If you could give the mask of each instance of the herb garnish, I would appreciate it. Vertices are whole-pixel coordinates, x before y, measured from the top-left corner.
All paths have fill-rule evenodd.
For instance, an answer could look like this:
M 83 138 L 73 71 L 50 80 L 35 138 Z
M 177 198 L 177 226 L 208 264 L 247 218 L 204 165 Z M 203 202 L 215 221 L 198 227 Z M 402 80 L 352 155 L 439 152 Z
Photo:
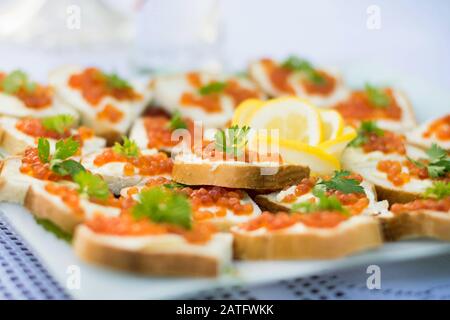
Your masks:
M 428 188 L 427 188 L 424 194 L 424 197 L 429 198 L 442 199 L 450 196 L 450 182 L 437 181 L 432 184 L 434 185 Z
M 412 159 L 408 157 L 408 160 L 418 167 L 421 168 L 427 168 L 428 173 L 431 178 L 437 178 L 441 177 L 446 176 L 446 174 L 450 172 L 450 159 L 445 149 L 441 148 L 437 144 L 433 143 L 432 145 L 426 152 L 429 158 L 428 164 L 425 164 L 419 161 Z
M 29 80 L 28 75 L 24 72 L 20 70 L 15 70 L 10 73 L 2 80 L 1 85 L 3 91 L 9 94 L 15 94 L 22 88 L 28 93 L 32 93 L 36 89 L 37 85 L 36 83 Z
M 203 95 L 208 95 L 216 93 L 220 93 L 226 88 L 228 84 L 226 82 L 222 82 L 214 81 L 202 87 L 198 89 L 198 91 L 200 95 L 205 96 Z
M 123 144 L 118 143 L 120 142 L 115 142 L 114 146 L 112 148 L 113 151 L 118 154 L 128 157 L 137 157 L 139 154 L 139 148 L 134 140 L 130 140 L 128 137 L 124 136 L 122 137 L 123 143 Z
M 348 146 L 354 147 L 358 147 L 366 143 L 367 141 L 368 135 L 373 133 L 374 134 L 378 136 L 382 136 L 384 135 L 384 131 L 380 128 L 377 126 L 376 122 L 370 121 L 363 121 L 357 131 L 357 137 L 350 142 Z
M 380 88 L 378 88 L 368 83 L 366 83 L 365 87 L 365 91 L 369 100 L 372 105 L 378 108 L 384 108 L 390 105 L 390 97 Z
M 315 84 L 319 85 L 324 83 L 326 79 L 313 67 L 311 63 L 306 60 L 300 58 L 295 56 L 289 56 L 281 65 L 282 67 L 290 70 L 304 73 L 307 77 L 309 81 Z
M 182 119 L 182 115 L 181 114 L 178 110 L 174 112 L 170 120 L 169 125 L 170 130 L 184 129 L 188 128 L 186 122 Z
M 247 136 L 250 130 L 250 127 L 244 125 L 241 129 L 237 124 L 225 130 L 218 130 L 215 135 L 215 148 L 220 151 L 224 153 L 232 155 L 237 156 L 241 155 L 245 150 L 245 148 L 248 142 Z
M 57 238 L 65 241 L 70 244 L 72 240 L 72 235 L 61 229 L 61 228 L 51 221 L 47 219 L 45 219 L 34 217 L 35 221 L 40 225 L 47 231 L 53 233 Z
M 107 183 L 99 176 L 86 171 L 81 171 L 76 174 L 73 177 L 74 182 L 78 184 L 79 187 L 78 192 L 89 197 L 97 199 L 104 200 L 108 198 L 110 194 Z
M 329 180 L 321 180 L 315 185 L 314 189 L 323 191 L 334 190 L 340 191 L 346 194 L 353 193 L 364 193 L 364 188 L 361 186 L 359 180 L 346 178 L 351 174 L 349 171 L 342 170 L 340 171 L 334 171 L 333 177 Z
M 159 187 L 152 187 L 154 188 L 143 190 L 139 195 L 139 202 L 133 207 L 132 212 L 133 217 L 136 219 L 148 218 L 154 222 L 159 223 L 168 223 L 178 225 L 186 229 L 191 229 L 192 225 L 191 214 L 191 206 L 186 196 L 173 192 L 167 188 Z
M 312 202 L 308 201 L 300 203 L 292 204 L 291 212 L 311 213 L 321 211 L 337 211 L 345 215 L 348 215 L 348 211 L 343 206 L 339 200 L 336 196 L 326 196 L 325 192 L 321 190 L 314 189 L 312 194 L 318 198 L 318 202 Z
M 43 127 L 47 130 L 54 131 L 60 134 L 64 133 L 67 129 L 71 128 L 75 121 L 74 117 L 70 115 L 62 114 L 63 115 L 58 115 L 54 116 L 46 117 L 42 119 L 42 123 Z
M 107 86 L 110 88 L 115 89 L 129 89 L 131 88 L 131 84 L 126 80 L 120 77 L 118 74 L 114 73 L 110 73 L 110 74 L 102 72 L 102 76 L 105 78 Z

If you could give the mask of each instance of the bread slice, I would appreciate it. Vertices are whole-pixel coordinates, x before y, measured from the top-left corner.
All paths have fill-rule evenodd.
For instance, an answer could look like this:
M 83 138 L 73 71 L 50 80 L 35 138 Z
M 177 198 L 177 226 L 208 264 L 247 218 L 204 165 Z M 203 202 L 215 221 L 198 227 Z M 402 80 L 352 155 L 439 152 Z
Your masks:
M 450 151 L 450 140 L 444 140 L 438 139 L 434 134 L 429 137 L 424 137 L 424 133 L 428 131 L 429 127 L 433 124 L 434 121 L 442 119 L 450 119 L 450 114 L 448 114 L 443 116 L 436 119 L 432 119 L 425 122 L 407 134 L 408 142 L 412 144 L 422 148 L 427 149 L 431 147 L 433 143 L 437 144 L 448 151 Z
M 403 239 L 420 238 L 430 238 L 447 241 L 450 241 L 450 212 L 443 212 L 428 210 L 419 210 L 415 211 L 395 214 L 391 217 L 381 219 L 384 237 L 386 241 L 394 241 Z
M 70 234 L 74 232 L 76 226 L 78 225 L 95 214 L 101 214 L 109 216 L 116 216 L 120 215 L 120 208 L 103 206 L 92 202 L 81 196 L 79 200 L 80 206 L 84 211 L 81 213 L 77 212 L 64 203 L 61 197 L 50 193 L 44 188 L 47 183 L 38 184 L 30 186 L 25 197 L 24 206 L 37 218 L 49 220 L 64 231 Z M 65 184 L 74 188 L 75 188 L 75 184 Z
M 86 226 L 82 225 L 76 229 L 74 240 L 75 253 L 83 260 L 89 263 L 118 270 L 156 276 L 182 276 L 205 277 L 215 277 L 230 263 L 232 252 L 232 238 L 230 234 L 221 233 L 215 234 L 206 244 L 191 244 L 179 235 L 171 234 L 140 236 L 115 236 L 96 233 Z
M 415 159 L 427 157 L 422 150 L 411 146 L 407 146 L 407 155 L 391 154 L 384 154 L 378 151 L 374 152 L 364 153 L 361 148 L 348 147 L 344 152 L 341 159 L 343 168 L 359 174 L 367 181 L 375 185 L 377 195 L 380 200 L 386 200 L 390 203 L 405 203 L 419 198 L 434 182 L 430 179 L 424 180 L 413 178 L 407 183 L 401 186 L 394 186 L 388 179 L 385 173 L 378 171 L 377 166 L 378 162 L 382 160 L 393 160 L 403 162 L 408 156 Z
M 36 147 L 38 139 L 36 137 L 27 135 L 16 128 L 17 120 L 19 119 L 7 117 L 0 117 L 0 147 L 12 155 L 22 154 L 27 147 Z M 93 136 L 83 140 L 83 145 L 81 149 L 82 154 L 89 153 L 105 147 L 107 141 L 101 137 Z M 50 142 L 51 150 L 55 150 L 56 139 L 47 139 Z M 72 136 L 78 134 L 78 129 L 71 129 Z
M 303 73 L 294 71 L 289 74 L 287 81 L 288 85 L 292 88 L 292 91 L 281 90 L 274 85 L 271 79 L 270 72 L 265 66 L 265 59 L 252 62 L 249 67 L 249 73 L 251 78 L 263 91 L 263 92 L 272 97 L 277 97 L 295 95 L 299 97 L 308 99 L 312 104 L 321 107 L 330 107 L 347 98 L 349 94 L 349 90 L 346 86 L 340 74 L 337 70 L 330 68 L 320 68 L 320 70 L 324 71 L 329 75 L 333 76 L 336 82 L 335 88 L 330 94 L 312 94 L 307 92 L 302 84 Z M 280 68 L 280 64 L 272 60 L 268 63 L 275 65 L 275 68 Z
M 72 88 L 67 84 L 72 75 L 81 73 L 83 68 L 76 66 L 63 66 L 54 71 L 50 74 L 49 81 L 53 86 L 58 97 L 80 113 L 83 124 L 94 129 L 97 135 L 104 137 L 110 144 L 120 139 L 120 136 L 126 134 L 135 119 L 141 114 L 151 98 L 151 92 L 149 86 L 136 82 L 132 83 L 134 90 L 142 96 L 142 99 L 135 101 L 120 101 L 110 96 L 102 98 L 98 105 L 93 106 L 85 99 L 79 91 Z M 117 120 L 99 117 L 100 113 L 108 106 L 113 106 L 122 116 Z
M 205 160 L 195 157 L 182 156 L 175 159 L 172 174 L 172 179 L 179 183 L 190 185 L 212 185 L 230 188 L 253 189 L 280 189 L 293 184 L 308 176 L 310 172 L 309 168 L 302 165 L 270 163 L 259 162 L 250 163 L 239 161 L 211 161 Z
M 268 231 L 264 228 L 251 231 L 247 231 L 239 227 L 232 228 L 232 232 L 234 237 L 234 254 L 235 258 L 245 260 L 286 260 L 309 259 L 331 259 L 340 258 L 354 253 L 379 247 L 382 245 L 382 235 L 380 226 L 375 218 L 364 216 L 355 216 L 332 228 L 312 228 L 299 223 L 287 228 L 275 231 Z

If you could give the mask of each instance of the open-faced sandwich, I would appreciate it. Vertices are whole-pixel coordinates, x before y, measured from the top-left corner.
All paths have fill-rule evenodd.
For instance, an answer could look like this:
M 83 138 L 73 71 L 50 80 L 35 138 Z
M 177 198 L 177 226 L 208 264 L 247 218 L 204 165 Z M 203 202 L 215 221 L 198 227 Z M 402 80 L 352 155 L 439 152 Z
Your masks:
M 227 231 L 234 225 L 247 221 L 259 215 L 262 212 L 245 191 L 212 186 L 191 187 L 172 182 L 164 178 L 157 178 L 148 181 L 144 186 L 137 186 L 126 188 L 121 191 L 121 196 L 127 199 L 130 197 L 137 201 L 140 192 L 154 187 L 159 185 L 186 196 L 191 205 L 192 211 L 192 220 L 198 222 L 208 222 L 214 225 L 218 230 Z
M 51 152 L 50 142 L 44 138 L 39 138 L 37 147 L 30 147 L 26 149 L 22 155 L 8 157 L 1 162 L 0 169 L 0 201 L 3 201 L 23 204 L 25 197 L 30 186 L 35 185 L 45 184 L 49 182 L 71 183 L 72 179 L 72 175 L 84 169 L 80 163 L 76 160 L 77 156 L 80 152 L 80 146 L 79 142 L 70 137 L 64 140 L 59 140 L 55 145 L 55 151 Z
M 25 198 L 24 205 L 36 218 L 45 220 L 50 222 L 61 230 L 69 234 L 72 234 L 76 226 L 94 215 L 119 216 L 121 211 L 122 204 L 121 199 L 117 199 L 109 192 L 107 184 L 98 176 L 92 174 L 86 171 L 81 171 L 73 176 L 74 183 L 69 183 L 63 184 L 55 182 L 47 182 L 40 184 L 32 184 L 29 188 Z
M 130 82 L 113 73 L 112 74 L 106 73 L 99 69 L 95 68 L 83 68 L 76 66 L 66 66 L 58 69 L 52 72 L 49 79 L 59 97 L 81 114 L 82 123 L 94 129 L 97 134 L 106 138 L 110 143 L 119 139 L 121 135 L 125 134 L 129 129 L 134 120 L 141 114 L 149 101 L 151 96 L 151 92 L 147 86 L 137 83 Z
M 388 205 L 387 201 L 377 202 L 376 192 L 373 185 L 363 180 L 361 176 L 357 174 L 353 174 L 348 171 L 337 171 L 331 176 L 327 176 L 322 178 L 314 177 L 304 178 L 298 183 L 283 190 L 270 193 L 271 194 L 261 194 L 256 196 L 255 200 L 262 209 L 273 212 L 283 211 L 288 212 L 293 206 L 306 201 L 317 201 L 316 193 L 318 189 L 325 191 L 326 194 L 335 196 L 342 204 L 345 209 L 352 214 L 383 215 L 388 215 Z
M 95 215 L 77 228 L 74 240 L 75 253 L 82 259 L 91 263 L 111 268 L 145 274 L 163 276 L 204 276 L 209 277 L 216 276 L 230 263 L 232 254 L 232 234 L 218 233 L 214 226 L 206 222 L 201 223 L 192 221 L 192 212 L 188 201 L 185 196 L 162 187 L 154 187 L 140 193 L 136 204 L 123 211 L 119 217 L 106 217 L 102 215 Z
M 139 149 L 135 142 L 123 136 L 123 144 L 116 142 L 114 146 L 110 148 L 105 148 L 82 157 L 81 164 L 88 170 L 103 177 L 108 184 L 111 191 L 115 194 L 119 194 L 121 189 L 136 185 L 152 178 L 163 177 L 170 178 L 173 164 L 172 160 L 165 152 L 159 152 L 155 149 Z
M 192 73 L 163 76 L 153 79 L 151 85 L 154 91 L 154 105 L 165 108 L 169 113 L 173 113 L 178 110 L 182 116 L 192 119 L 201 119 L 205 128 L 218 128 L 225 127 L 232 117 L 234 109 L 243 101 L 250 98 L 262 98 L 263 94 L 258 89 L 251 81 L 244 77 L 225 77 L 207 73 L 191 72 Z
M 404 132 L 413 129 L 416 125 L 415 117 L 412 106 L 406 96 L 401 92 L 392 88 L 380 88 L 366 83 L 364 90 L 354 90 L 348 97 L 334 105 L 333 108 L 339 112 L 349 125 L 357 126 L 363 121 L 376 121 L 380 128 L 397 132 Z
M 220 130 L 216 132 L 214 141 L 205 141 L 200 148 L 194 148 L 191 153 L 183 153 L 175 157 L 172 174 L 172 179 L 179 183 L 190 185 L 211 185 L 229 188 L 256 189 L 280 189 L 290 185 L 309 175 L 309 168 L 301 165 L 283 163 L 280 155 L 268 152 L 264 154 L 249 150 L 247 146 L 247 135 L 250 128 L 234 126 L 225 130 Z
M 415 129 L 407 135 L 408 141 L 412 144 L 416 145 L 423 148 L 429 148 L 434 143 L 440 146 L 450 152 L 450 114 L 445 115 L 445 116 L 430 120 L 422 124 Z
M 361 127 L 357 137 L 344 152 L 342 159 L 344 168 L 360 174 L 366 180 L 374 184 L 379 198 L 387 200 L 391 203 L 402 203 L 411 201 L 421 197 L 434 182 L 447 179 L 449 175 L 450 165 L 446 151 L 436 145 L 424 152 L 420 149 L 405 145 L 405 137 L 378 128 L 374 123 L 365 122 Z
M 57 99 L 54 93 L 54 88 L 31 81 L 26 73 L 20 70 L 15 70 L 8 73 L 0 72 L 0 115 L 20 118 L 25 117 L 43 117 L 61 114 L 71 114 L 78 123 L 78 113 Z
M 184 135 L 176 135 L 175 131 L 181 129 L 185 129 L 189 134 L 190 141 L 186 143 L 192 144 L 194 135 L 194 124 L 191 119 L 182 118 L 180 113 L 177 111 L 170 117 L 162 115 L 145 116 L 136 120 L 130 132 L 130 139 L 136 142 L 137 146 L 142 149 L 157 149 L 169 153 L 182 142 Z
M 14 155 L 23 153 L 27 147 L 37 147 L 39 138 L 46 138 L 50 142 L 51 150 L 54 150 L 56 142 L 61 139 L 65 139 L 71 137 L 80 143 L 81 149 L 81 153 L 88 153 L 105 147 L 106 142 L 103 138 L 95 136 L 93 130 L 87 127 L 74 128 L 75 120 L 71 115 L 65 115 L 64 114 L 40 118 L 28 117 L 19 119 L 8 117 L 0 117 L 0 147 L 10 154 Z
M 391 209 L 393 216 L 382 220 L 385 239 L 389 241 L 393 241 L 406 238 L 431 238 L 450 241 L 450 182 L 437 181 L 425 193 L 423 198 L 402 204 L 392 204 Z
M 308 200 L 294 205 L 289 212 L 279 212 L 275 213 L 265 212 L 258 217 L 231 229 L 234 237 L 234 255 L 237 259 L 252 260 L 299 259 L 329 259 L 342 257 L 360 251 L 379 247 L 382 243 L 382 235 L 379 223 L 374 217 L 349 212 L 336 196 L 329 196 L 322 190 L 315 190 L 316 200 Z
M 270 59 L 261 59 L 250 64 L 249 73 L 251 77 L 267 95 L 272 97 L 289 96 L 295 95 L 307 99 L 317 106 L 322 107 L 329 107 L 346 98 L 349 92 L 338 73 L 324 68 L 317 68 L 307 61 L 294 56 L 292 56 L 280 63 Z

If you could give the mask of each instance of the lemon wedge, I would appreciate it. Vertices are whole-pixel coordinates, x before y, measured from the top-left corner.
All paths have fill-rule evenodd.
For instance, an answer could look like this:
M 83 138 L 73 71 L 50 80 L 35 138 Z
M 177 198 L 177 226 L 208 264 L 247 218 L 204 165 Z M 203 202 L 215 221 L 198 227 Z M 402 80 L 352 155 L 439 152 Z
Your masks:
M 317 146 L 324 151 L 332 155 L 338 159 L 340 159 L 342 153 L 348 144 L 356 137 L 357 133 L 353 128 L 349 126 L 345 126 L 341 135 L 340 135 L 334 139 L 327 140 Z
M 322 122 L 323 138 L 324 141 L 331 140 L 335 139 L 342 134 L 345 125 L 342 117 L 337 111 L 328 109 L 319 109 Z
M 280 139 L 291 140 L 314 146 L 322 142 L 323 138 L 323 128 L 320 116 L 319 110 L 306 100 L 295 97 L 285 97 L 271 100 L 260 104 L 256 106 L 248 106 L 242 109 L 249 112 L 246 114 L 244 124 L 249 126 L 253 129 L 257 129 L 278 130 Z M 242 115 L 246 112 L 242 111 Z M 240 119 L 244 116 L 239 116 Z
M 256 99 L 248 99 L 244 101 L 235 109 L 232 120 L 232 125 L 236 125 L 243 126 L 247 124 L 248 116 L 252 113 L 255 108 L 263 104 L 264 102 L 260 100 Z

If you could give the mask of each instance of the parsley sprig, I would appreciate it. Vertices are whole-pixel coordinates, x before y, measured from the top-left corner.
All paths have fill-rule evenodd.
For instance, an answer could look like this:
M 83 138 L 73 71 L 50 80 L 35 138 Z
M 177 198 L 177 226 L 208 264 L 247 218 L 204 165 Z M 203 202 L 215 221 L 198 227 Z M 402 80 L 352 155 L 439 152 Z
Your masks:
M 428 173 L 431 178 L 435 178 L 444 177 L 450 172 L 450 159 L 445 149 L 441 148 L 437 144 L 433 143 L 432 145 L 426 152 L 429 158 L 428 165 L 420 161 L 414 160 L 408 157 L 408 160 L 418 167 L 423 168 L 427 168 Z
M 427 198 L 442 199 L 450 196 L 450 182 L 437 181 L 432 184 L 434 185 L 428 188 L 427 188 L 424 194 L 424 197 Z
M 333 196 L 326 196 L 325 192 L 321 190 L 315 189 L 314 188 L 313 193 L 319 200 L 315 202 L 306 201 L 301 203 L 297 203 L 292 205 L 291 212 L 311 213 L 321 211 L 336 211 L 348 216 L 348 211 L 343 206 L 337 197 Z
M 205 96 L 203 95 L 208 95 L 217 93 L 221 93 L 227 86 L 228 84 L 225 82 L 213 81 L 206 85 L 201 87 L 198 91 L 200 95 Z
M 128 137 L 124 136 L 122 137 L 123 143 L 121 144 L 117 141 L 112 148 L 115 153 L 126 156 L 127 157 L 137 157 L 139 154 L 139 148 L 135 141 L 131 140 Z
M 54 131 L 60 134 L 64 133 L 67 129 L 70 129 L 73 125 L 75 121 L 74 117 L 70 115 L 62 114 L 63 115 L 59 115 L 46 117 L 42 119 L 42 123 L 43 127 L 47 130 Z
M 166 223 L 178 225 L 186 229 L 191 229 L 192 225 L 191 214 L 191 206 L 186 196 L 174 192 L 164 187 L 154 187 L 143 191 L 139 195 L 139 199 L 138 204 L 135 205 L 132 210 L 132 214 L 135 219 L 140 219 L 147 218 L 157 223 Z
M 38 154 L 39 158 L 42 163 L 49 163 L 49 168 L 55 173 L 61 176 L 73 176 L 77 173 L 81 171 L 85 171 L 84 167 L 78 162 L 74 160 L 68 158 L 76 154 L 80 146 L 79 142 L 74 140 L 70 137 L 64 140 L 59 140 L 56 144 L 54 153 L 51 157 L 50 152 L 50 144 L 48 140 L 42 137 L 38 139 Z
M 104 200 L 108 198 L 110 194 L 107 183 L 99 176 L 86 171 L 81 171 L 77 173 L 73 176 L 74 182 L 78 184 L 78 192 L 83 195 L 100 200 Z
M 187 124 L 183 119 L 181 114 L 178 110 L 174 112 L 170 120 L 169 125 L 170 130 L 185 129 L 187 128 Z
M 374 134 L 378 136 L 382 136 L 384 135 L 384 131 L 380 128 L 377 126 L 376 122 L 370 121 L 363 121 L 357 131 L 357 135 L 355 139 L 352 140 L 349 144 L 349 146 L 354 147 L 359 147 L 367 142 L 368 136 L 369 135 L 373 133 Z
M 109 73 L 102 72 L 102 76 L 104 77 L 106 81 L 106 85 L 110 88 L 115 89 L 129 89 L 131 88 L 131 84 L 126 80 L 115 73 Z
M 289 56 L 281 65 L 282 67 L 290 70 L 304 73 L 310 82 L 314 83 L 319 85 L 325 83 L 325 78 L 313 67 L 311 63 L 306 60 L 300 58 L 295 56 Z
M 16 94 L 19 90 L 23 88 L 26 92 L 30 93 L 34 92 L 37 86 L 35 82 L 30 81 L 27 74 L 20 70 L 14 70 L 7 75 L 1 82 L 1 87 L 4 92 L 10 94 Z
M 353 193 L 364 193 L 364 188 L 360 184 L 359 180 L 347 178 L 351 173 L 348 171 L 343 170 L 339 171 L 334 171 L 334 175 L 328 180 L 319 180 L 319 181 L 314 188 L 315 190 L 319 190 L 324 192 L 330 190 L 337 190 L 342 192 L 346 194 Z
M 390 103 L 390 97 L 380 88 L 378 88 L 368 83 L 366 83 L 365 87 L 365 91 L 369 100 L 372 105 L 378 108 L 386 108 Z
M 241 129 L 238 125 L 234 125 L 226 130 L 218 130 L 215 135 L 215 149 L 227 154 L 237 156 L 241 155 L 245 150 L 245 148 L 248 143 L 247 137 L 251 127 L 245 126 L 244 125 Z

